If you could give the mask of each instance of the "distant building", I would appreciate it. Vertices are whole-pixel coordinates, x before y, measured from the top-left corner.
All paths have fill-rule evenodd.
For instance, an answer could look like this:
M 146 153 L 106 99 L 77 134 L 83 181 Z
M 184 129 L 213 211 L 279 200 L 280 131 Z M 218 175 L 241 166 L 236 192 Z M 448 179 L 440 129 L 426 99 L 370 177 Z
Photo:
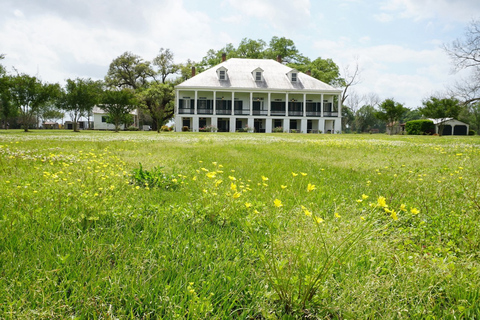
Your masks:
M 176 86 L 175 117 L 175 131 L 181 131 L 185 127 L 194 132 L 203 131 L 205 127 L 210 127 L 221 132 L 233 132 L 241 130 L 270 133 L 276 131 L 312 133 L 341 133 L 341 95 L 342 91 L 285 65 L 278 60 L 256 59 L 240 59 L 234 58 L 227 60 L 223 58 L 223 62 L 197 75 L 192 71 L 193 77 Z
M 468 135 L 469 129 L 469 125 L 465 123 L 455 119 L 451 118 L 448 118 L 444 119 L 428 119 L 434 122 L 435 127 L 435 131 L 438 135 L 439 133 L 441 123 L 442 125 L 443 123 L 443 131 L 442 135 Z
M 96 106 L 95 106 L 92 111 L 93 115 L 93 129 L 98 130 L 114 130 L 115 128 L 114 124 L 108 123 L 107 124 L 108 113 L 106 112 L 102 109 Z M 132 125 L 138 128 L 138 114 L 137 109 L 134 110 L 129 113 L 133 116 L 133 123 Z M 123 123 L 120 127 L 121 131 L 125 129 L 125 125 Z

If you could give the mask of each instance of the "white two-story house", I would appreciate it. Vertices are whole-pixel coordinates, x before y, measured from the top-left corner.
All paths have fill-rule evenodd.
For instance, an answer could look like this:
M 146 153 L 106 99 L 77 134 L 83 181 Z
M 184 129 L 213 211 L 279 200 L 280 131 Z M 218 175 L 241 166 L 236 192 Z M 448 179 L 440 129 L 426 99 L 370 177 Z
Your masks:
M 176 86 L 175 123 L 175 131 L 181 131 L 185 126 L 191 131 L 197 132 L 208 126 L 215 128 L 220 132 L 234 132 L 238 130 L 244 130 L 269 133 L 277 131 L 311 133 L 341 133 L 341 95 L 342 91 L 274 60 L 260 59 L 245 59 L 233 58 L 227 60 L 223 59 L 222 63 L 194 76 L 182 83 Z

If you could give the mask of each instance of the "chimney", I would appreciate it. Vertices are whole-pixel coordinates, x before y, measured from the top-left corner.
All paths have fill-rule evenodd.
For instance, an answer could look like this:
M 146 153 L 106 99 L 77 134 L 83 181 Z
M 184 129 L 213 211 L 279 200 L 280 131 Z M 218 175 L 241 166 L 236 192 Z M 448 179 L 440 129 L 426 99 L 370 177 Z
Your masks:
M 277 55 L 277 62 L 282 63 L 282 56 L 281 55 Z
M 196 70 L 194 66 L 192 66 L 192 70 L 191 75 L 193 78 L 196 74 Z
M 306 74 L 309 76 L 311 76 L 311 70 L 309 70 L 311 69 L 307 70 Z
M 226 53 L 222 53 L 222 62 L 225 62 L 226 60 Z

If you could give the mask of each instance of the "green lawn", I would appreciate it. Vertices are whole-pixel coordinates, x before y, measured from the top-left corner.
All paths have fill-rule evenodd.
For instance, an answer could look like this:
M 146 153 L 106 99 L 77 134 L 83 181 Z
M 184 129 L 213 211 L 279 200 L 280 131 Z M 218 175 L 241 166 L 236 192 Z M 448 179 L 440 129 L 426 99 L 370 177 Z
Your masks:
M 35 131 L 28 133 L 10 130 L 0 132 L 0 319 L 380 319 L 472 319 L 480 317 L 480 137 L 470 137 L 216 133 L 97 132 Z

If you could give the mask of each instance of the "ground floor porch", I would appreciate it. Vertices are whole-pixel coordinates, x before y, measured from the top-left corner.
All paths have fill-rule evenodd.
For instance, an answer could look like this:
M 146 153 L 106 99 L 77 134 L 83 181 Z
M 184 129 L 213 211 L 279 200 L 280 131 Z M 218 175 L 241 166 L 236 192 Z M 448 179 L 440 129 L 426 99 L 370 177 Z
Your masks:
M 175 120 L 175 131 L 185 131 L 200 132 L 204 131 L 225 132 L 249 132 L 266 133 L 279 132 L 302 133 L 341 133 L 341 118 L 337 117 L 324 117 L 320 118 L 316 117 L 308 118 L 310 117 L 279 117 L 229 116 L 213 116 L 207 117 L 203 115 L 176 115 Z

